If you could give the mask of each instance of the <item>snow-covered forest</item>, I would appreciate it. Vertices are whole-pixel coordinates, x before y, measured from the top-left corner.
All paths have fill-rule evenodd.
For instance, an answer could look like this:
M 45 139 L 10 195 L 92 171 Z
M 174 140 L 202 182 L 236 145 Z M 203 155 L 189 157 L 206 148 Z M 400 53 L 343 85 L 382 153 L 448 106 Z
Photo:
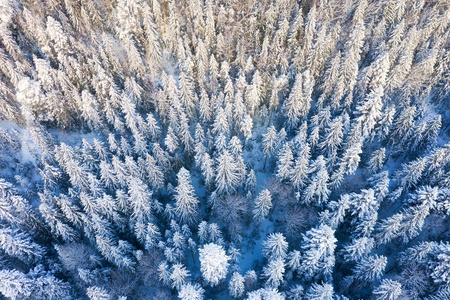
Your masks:
M 0 0 L 0 299 L 64 300 L 69 299 L 114 300 L 138 299 L 359 300 L 449 300 L 450 291 L 450 2 L 443 0 Z

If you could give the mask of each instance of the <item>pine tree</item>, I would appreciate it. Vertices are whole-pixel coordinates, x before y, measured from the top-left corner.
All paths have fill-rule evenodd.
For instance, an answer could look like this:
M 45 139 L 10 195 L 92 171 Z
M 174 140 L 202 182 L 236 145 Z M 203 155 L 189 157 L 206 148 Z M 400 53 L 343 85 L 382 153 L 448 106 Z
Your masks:
M 305 299 L 308 300 L 332 300 L 334 295 L 334 290 L 332 285 L 327 283 L 323 284 L 313 283 L 309 289 L 307 291 L 305 295 Z
M 154 157 L 147 153 L 145 156 L 145 165 L 146 177 L 148 180 L 148 182 L 151 187 L 156 189 L 161 188 L 164 186 L 164 174 L 162 169 L 157 163 L 157 162 Z
M 403 242 L 407 242 L 414 238 L 418 236 L 424 225 L 425 220 L 430 213 L 430 207 L 424 206 L 417 206 L 415 207 L 410 207 L 404 211 L 404 214 L 401 225 L 400 223 L 399 235 L 403 237 Z
M 206 23 L 205 34 L 205 38 L 206 36 L 205 42 L 209 49 L 213 47 L 213 40 L 214 42 L 216 36 L 215 21 L 213 9 L 214 9 L 212 0 L 208 0 L 205 4 L 206 18 L 205 25 Z
M 222 194 L 223 193 L 230 193 L 235 191 L 240 182 L 241 177 L 239 173 L 235 159 L 231 156 L 227 150 L 224 150 L 217 159 L 216 164 L 216 176 L 215 181 L 218 193 Z
M 327 223 L 331 228 L 336 229 L 344 220 L 344 218 L 346 214 L 350 207 L 350 202 L 351 198 L 349 194 L 343 194 L 345 195 L 341 195 L 340 200 L 336 201 L 329 202 L 328 206 L 331 212 L 329 217 L 327 221 Z
M 325 132 L 324 140 L 318 145 L 322 148 L 322 152 L 329 158 L 332 158 L 336 156 L 337 152 L 340 147 L 342 143 L 343 133 L 343 127 L 342 118 L 343 117 L 339 116 L 332 121 L 329 126 Z
M 216 243 L 221 245 L 221 242 L 219 241 L 223 240 L 222 235 L 222 234 L 218 225 L 219 224 L 214 223 L 210 223 L 208 227 L 208 231 L 210 240 L 211 242 Z
M 321 225 L 316 228 L 311 229 L 303 235 L 302 252 L 303 254 L 302 265 L 300 269 L 307 277 L 312 277 L 319 274 L 330 275 L 335 263 L 334 252 L 337 240 L 334 236 L 334 230 L 326 225 Z
M 369 93 L 365 99 L 364 103 L 357 107 L 357 111 L 358 111 L 360 115 L 357 120 L 362 123 L 362 134 L 363 138 L 368 137 L 374 128 L 377 122 L 381 116 L 381 110 L 383 105 L 382 101 L 383 93 L 383 87 L 377 87 Z
M 270 259 L 282 258 L 284 259 L 287 255 L 288 244 L 285 238 L 282 233 L 272 233 L 270 234 L 269 234 L 267 239 L 263 243 L 263 252 L 264 256 Z
M 185 109 L 188 116 L 192 116 L 193 110 L 195 105 L 194 102 L 194 85 L 192 81 L 193 81 L 184 69 L 186 68 L 183 63 L 182 66 L 179 77 L 179 97 L 181 102 L 184 106 Z
M 293 286 L 292 286 L 288 292 L 287 293 L 288 299 L 296 300 L 300 300 L 303 299 L 304 293 L 304 289 L 301 285 L 297 284 Z
M 432 272 L 431 277 L 435 283 L 441 283 L 445 285 L 448 285 L 450 281 L 449 261 L 450 257 L 450 243 L 441 241 L 438 245 L 437 242 L 431 252 L 431 260 L 430 265 Z
M 392 143 L 400 146 L 406 144 L 411 137 L 413 133 L 414 127 L 414 120 L 417 108 L 414 106 L 410 106 L 405 108 L 401 111 L 399 116 L 396 118 L 390 135 Z
M 33 281 L 25 276 L 22 272 L 15 270 L 9 270 L 5 269 L 0 271 L 0 292 L 6 297 L 13 299 L 21 299 L 25 298 L 30 297 L 34 289 L 34 285 Z
M 384 256 L 373 255 L 375 256 L 369 256 L 364 258 L 359 262 L 357 264 L 354 269 L 354 273 L 356 278 L 364 282 L 370 282 L 374 280 L 378 280 L 384 272 L 387 262 L 387 258 Z
M 272 206 L 272 196 L 269 190 L 265 189 L 265 190 L 261 191 L 259 195 L 255 200 L 255 206 L 253 210 L 253 218 L 258 222 L 262 221 L 269 213 Z
M 134 221 L 144 223 L 150 221 L 152 216 L 152 192 L 149 191 L 146 185 L 138 178 L 130 177 L 128 186 L 129 186 L 128 192 L 129 196 L 129 203 L 131 204 L 132 214 L 131 216 Z
M 259 70 L 256 70 L 253 76 L 252 80 L 252 84 L 247 87 L 246 102 L 247 109 L 251 116 L 253 116 L 257 108 L 259 108 L 262 96 L 262 79 Z
M 184 265 L 180 263 L 177 263 L 172 266 L 172 271 L 170 275 L 170 279 L 172 282 L 172 288 L 176 288 L 179 291 L 186 282 L 188 276 L 189 278 L 189 272 Z
M 292 174 L 293 160 L 294 159 L 292 151 L 292 145 L 290 142 L 286 142 L 283 147 L 279 155 L 278 166 L 276 176 L 281 180 L 288 180 L 290 179 Z
M 39 206 L 39 210 L 46 222 L 46 224 L 50 226 L 51 232 L 57 236 L 62 238 L 66 242 L 74 241 L 77 237 L 77 232 L 71 227 L 62 221 L 63 218 L 53 205 L 44 200 L 42 204 Z
M 211 158 L 207 152 L 203 156 L 203 162 L 201 166 L 202 175 L 203 175 L 206 187 L 207 186 L 211 186 L 214 181 L 215 174 L 214 171 L 214 162 L 212 158 Z
M 294 251 L 289 252 L 287 259 L 288 259 L 287 266 L 293 270 L 294 271 L 300 270 L 299 269 L 301 265 L 301 252 L 297 250 L 292 250 Z
M 237 158 L 238 157 L 241 155 L 242 155 L 242 146 L 240 140 L 237 136 L 233 136 L 230 141 L 229 144 L 229 149 L 232 155 Z
M 403 189 L 407 189 L 412 187 L 416 185 L 419 181 L 424 171 L 427 162 L 426 157 L 422 157 L 415 160 L 411 162 L 406 164 L 402 164 L 402 169 L 396 172 L 395 176 L 400 185 Z
M 68 300 L 72 298 L 70 285 L 68 283 L 61 280 L 57 278 L 50 272 L 45 270 L 43 265 L 38 265 L 33 269 L 31 269 L 27 274 L 28 278 L 32 279 L 34 286 L 33 293 L 33 297 L 41 299 L 57 299 Z
M 111 300 L 112 298 L 108 292 L 104 289 L 100 287 L 94 286 L 87 288 L 87 292 L 86 293 L 90 300 Z
M 201 266 L 200 268 L 203 277 L 207 283 L 213 287 L 219 284 L 220 281 L 226 277 L 227 273 L 227 269 L 229 265 L 229 258 L 222 246 L 212 243 L 210 243 L 205 245 L 199 249 L 199 257 Z
M 311 180 L 309 184 L 306 187 L 303 192 L 302 201 L 308 204 L 313 203 L 316 205 L 320 205 L 327 201 L 329 196 L 330 192 L 328 188 L 328 181 L 329 177 L 328 173 L 326 169 L 325 162 L 322 155 L 315 160 L 310 168 L 309 173 L 312 173 Z
M 243 296 L 245 289 L 245 278 L 239 273 L 238 272 L 234 272 L 230 280 L 228 287 L 229 292 L 231 296 L 235 298 L 239 298 Z
M 175 211 L 178 217 L 182 223 L 186 223 L 190 224 L 195 223 L 198 218 L 198 207 L 199 201 L 196 196 L 195 191 L 191 183 L 190 172 L 183 168 L 182 167 L 177 175 L 178 184 L 176 188 L 174 197 L 176 202 L 175 205 L 176 209 Z
M 388 171 L 384 171 L 382 172 L 374 175 L 368 179 L 368 181 L 371 185 L 374 191 L 377 196 L 377 201 L 381 202 L 384 198 L 388 195 L 389 191 L 390 180 Z
M 371 157 L 369 161 L 369 165 L 368 168 L 371 173 L 375 173 L 379 171 L 383 166 L 385 161 L 385 148 L 382 148 L 373 152 Z
M 284 109 L 287 119 L 286 123 L 288 128 L 295 128 L 299 122 L 301 118 L 305 116 L 309 110 L 310 106 L 309 98 L 305 98 L 304 86 L 304 82 L 306 78 L 304 74 L 298 73 L 296 76 L 296 80 L 287 100 L 284 104 Z
M 248 293 L 248 300 L 275 300 L 281 300 L 285 299 L 284 295 L 283 295 L 275 288 L 262 288 L 255 291 Z
M 303 188 L 306 184 L 307 178 L 309 173 L 310 149 L 309 145 L 307 144 L 306 143 L 300 151 L 296 159 L 295 160 L 293 168 L 292 173 L 291 181 L 294 187 L 298 189 Z
M 252 191 L 256 188 L 257 182 L 255 171 L 252 168 L 248 173 L 247 178 L 245 184 L 245 186 L 248 191 Z
M 359 220 L 363 219 L 368 216 L 375 214 L 378 210 L 379 204 L 376 200 L 375 195 L 373 189 L 362 189 L 360 194 L 352 194 L 351 196 L 350 205 L 352 209 L 351 215 L 356 215 Z
M 177 151 L 179 146 L 179 144 L 177 136 L 176 136 L 172 127 L 169 127 L 166 137 L 164 141 L 165 144 L 169 152 L 173 153 Z
M 377 244 L 380 245 L 389 242 L 393 239 L 398 237 L 401 229 L 402 227 L 402 223 L 404 216 L 403 214 L 399 213 L 398 213 L 389 218 L 382 220 L 378 228 L 376 236 Z
M 267 279 L 267 284 L 271 287 L 276 288 L 280 285 L 283 280 L 283 278 L 285 271 L 285 266 L 284 259 L 281 257 L 277 257 L 270 260 L 269 261 L 267 266 L 263 268 L 263 274 Z
M 211 102 L 209 97 L 206 91 L 202 87 L 200 94 L 200 102 L 199 106 L 200 117 L 203 122 L 209 122 L 211 119 L 212 115 L 212 111 Z
M 204 299 L 204 289 L 198 284 L 192 285 L 194 284 L 188 283 L 183 285 L 182 285 L 179 291 L 178 296 L 181 300 L 200 300 Z
M 190 129 L 187 116 L 184 112 L 180 112 L 179 115 L 180 123 L 178 129 L 179 127 L 179 139 L 182 143 L 184 146 L 184 150 L 187 154 L 191 152 L 194 141 L 190 133 Z
M 376 295 L 377 299 L 384 300 L 395 300 L 399 299 L 399 298 L 402 293 L 402 286 L 399 282 L 388 279 L 383 279 L 385 280 L 382 280 L 380 285 L 375 289 L 374 288 L 373 294 Z
M 229 129 L 230 131 L 229 125 L 225 111 L 222 107 L 220 107 L 216 115 L 213 125 L 212 133 L 216 135 L 224 134 L 222 135 L 227 136 L 229 135 Z
M 44 257 L 45 251 L 43 247 L 33 242 L 30 237 L 26 234 L 9 228 L 5 228 L 0 230 L 0 247 L 5 253 L 9 255 L 20 259 L 25 262 L 29 262 L 38 261 Z
M 277 148 L 277 132 L 274 126 L 273 125 L 267 128 L 267 132 L 263 135 L 262 146 L 263 144 L 263 151 L 265 155 L 265 157 L 264 168 L 268 156 L 269 156 L 273 153 L 274 153 Z
M 245 143 L 247 139 L 251 137 L 252 133 L 253 123 L 253 121 L 250 115 L 246 114 L 243 119 L 240 127 L 244 137 L 243 147 L 245 147 Z
M 163 285 L 167 286 L 169 285 L 171 280 L 170 275 L 171 275 L 170 273 L 168 264 L 164 261 L 158 265 L 157 272 L 158 270 L 158 278 L 161 282 L 162 280 Z
M 198 234 L 200 243 L 202 244 L 208 241 L 209 238 L 208 225 L 206 221 L 203 221 L 199 223 L 198 228 Z
M 362 152 L 362 144 L 361 142 L 357 142 L 354 144 L 345 151 L 340 164 L 340 169 L 344 170 L 345 174 L 350 175 L 355 173 L 358 167 L 360 160 L 360 155 Z
M 374 240 L 373 238 L 361 237 L 362 238 L 357 238 L 353 240 L 350 244 L 346 245 L 342 250 L 342 252 L 344 255 L 344 259 L 347 261 L 358 261 L 367 256 L 372 250 L 374 246 Z

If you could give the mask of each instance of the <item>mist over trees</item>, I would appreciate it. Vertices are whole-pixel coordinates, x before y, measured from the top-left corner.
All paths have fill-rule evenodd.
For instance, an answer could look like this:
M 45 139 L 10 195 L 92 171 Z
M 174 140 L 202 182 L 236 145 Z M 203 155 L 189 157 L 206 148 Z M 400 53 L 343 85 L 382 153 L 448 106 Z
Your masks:
M 116 0 L 53 1 L 0 0 L 0 299 L 157 299 L 340 300 L 377 299 L 386 300 L 450 300 L 450 6 L 448 1 L 288 0 Z

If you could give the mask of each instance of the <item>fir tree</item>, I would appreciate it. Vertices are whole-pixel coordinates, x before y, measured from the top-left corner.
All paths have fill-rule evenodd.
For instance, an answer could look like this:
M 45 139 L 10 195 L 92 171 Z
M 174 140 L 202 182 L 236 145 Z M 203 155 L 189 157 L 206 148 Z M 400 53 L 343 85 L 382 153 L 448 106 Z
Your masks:
M 271 233 L 273 234 L 269 234 L 268 238 L 263 243 L 263 255 L 270 259 L 280 258 L 284 259 L 287 255 L 288 244 L 283 234 L 279 233 Z
M 197 220 L 198 216 L 198 205 L 199 201 L 196 196 L 195 191 L 191 183 L 189 171 L 183 168 L 182 167 L 177 175 L 178 184 L 175 190 L 175 211 L 179 218 L 182 223 L 186 223 L 191 224 Z
M 238 272 L 234 272 L 230 280 L 228 288 L 230 295 L 235 298 L 239 298 L 243 296 L 245 289 L 245 284 L 244 286 L 245 281 L 244 277 L 240 274 Z
M 253 218 L 258 222 L 259 222 L 267 216 L 272 206 L 272 196 L 269 190 L 265 189 L 266 190 L 263 190 L 255 200 L 255 206 L 253 210 Z
M 277 132 L 274 126 L 273 125 L 269 127 L 268 126 L 267 132 L 263 135 L 263 139 L 262 143 L 263 147 L 263 151 L 265 155 L 265 159 L 264 166 L 265 168 L 266 161 L 268 156 L 270 156 L 277 148 Z
M 96 286 L 93 286 L 88 288 L 86 293 L 90 300 L 108 300 L 112 299 L 109 293 L 104 289 Z
M 215 180 L 217 188 L 217 193 L 228 193 L 232 192 L 236 189 L 240 182 L 240 175 L 238 171 L 236 162 L 232 156 L 231 156 L 227 150 L 224 150 L 217 159 L 216 172 L 216 178 Z
M 33 281 L 25 276 L 22 272 L 15 270 L 9 270 L 5 269 L 0 271 L 0 292 L 6 297 L 13 299 L 18 299 L 26 297 L 30 297 L 33 291 L 34 287 Z
M 306 184 L 308 175 L 310 168 L 309 169 L 310 153 L 310 148 L 308 144 L 305 144 L 300 151 L 297 158 L 295 160 L 292 175 L 291 181 L 294 187 L 298 189 L 303 188 Z
M 311 229 L 303 236 L 302 251 L 303 254 L 302 265 L 299 269 L 309 277 L 312 277 L 318 274 L 330 275 L 335 262 L 334 253 L 336 246 L 337 239 L 334 236 L 334 231 L 328 225 L 321 225 L 316 228 Z
M 194 284 L 188 283 L 183 285 L 182 285 L 178 294 L 178 297 L 182 300 L 200 300 L 204 299 L 203 295 L 204 293 L 204 289 L 198 284 L 192 285 Z
M 285 271 L 285 266 L 284 259 L 281 257 L 278 257 L 271 259 L 268 264 L 263 270 L 263 274 L 267 279 L 267 284 L 272 287 L 276 288 L 280 285 L 283 280 L 283 278 Z
M 355 266 L 354 271 L 355 277 L 359 280 L 366 282 L 370 282 L 375 279 L 379 279 L 384 271 L 387 263 L 387 258 L 383 256 L 373 255 L 375 256 L 369 256 L 364 258 Z
M 373 292 L 373 293 L 378 299 L 383 300 L 398 300 L 402 292 L 402 286 L 399 282 L 388 279 L 384 279 L 381 283 Z
M 321 284 L 313 283 L 309 289 L 307 291 L 305 295 L 305 299 L 310 300 L 332 300 L 334 295 L 334 290 L 332 285 L 330 284 L 324 283 L 326 284 Z
M 286 143 L 285 143 L 280 153 L 278 163 L 278 169 L 276 175 L 280 180 L 288 180 L 291 178 L 293 161 L 292 144 L 288 142 Z
M 302 201 L 306 203 L 313 203 L 317 205 L 320 205 L 328 200 L 330 192 L 328 188 L 328 182 L 329 176 L 325 166 L 325 162 L 323 156 L 319 156 L 313 163 L 308 173 L 312 173 L 311 180 L 309 184 L 306 187 L 303 192 Z
M 186 282 L 187 277 L 190 275 L 188 269 L 187 271 L 185 267 L 183 264 L 177 263 L 172 266 L 172 270 L 169 277 L 172 282 L 172 287 L 177 289 L 179 291 Z M 161 274 L 160 277 L 161 279 Z
M 219 245 L 212 243 L 210 243 L 203 246 L 199 251 L 200 262 L 201 266 L 201 270 L 203 277 L 208 284 L 214 287 L 223 279 L 225 278 L 227 273 L 227 269 L 229 265 L 229 256 L 227 256 L 224 249 Z

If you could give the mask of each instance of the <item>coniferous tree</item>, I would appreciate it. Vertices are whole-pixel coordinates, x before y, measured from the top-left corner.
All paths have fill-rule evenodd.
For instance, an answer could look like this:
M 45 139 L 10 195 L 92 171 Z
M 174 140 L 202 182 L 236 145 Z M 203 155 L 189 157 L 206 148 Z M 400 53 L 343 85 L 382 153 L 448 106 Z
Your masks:
M 166 298 L 175 295 L 182 299 L 224 298 L 272 299 L 361 299 L 450 299 L 446 216 L 450 213 L 448 166 L 450 161 L 446 108 L 449 92 L 448 5 L 442 1 L 315 1 L 308 3 L 290 0 L 268 1 L 172 1 L 82 1 L 83 6 L 69 1 L 14 1 L 0 3 L 0 178 L 0 266 L 0 296 L 10 299 L 133 298 Z M 252 248 L 263 247 L 264 265 L 240 275 L 239 267 L 246 266 Z M 198 242 L 203 252 L 211 242 L 221 249 L 213 259 L 197 262 Z M 201 274 L 214 291 L 189 280 L 189 273 L 197 280 Z M 263 226 L 268 236 L 262 242 L 254 228 Z M 388 259 L 393 259 L 386 276 L 382 277 Z M 227 258 L 220 268 L 211 264 Z M 279 233 L 280 225 L 292 243 Z M 392 255 L 406 247 L 397 259 Z M 304 239 L 297 251 L 295 241 Z M 224 281 L 230 267 L 230 281 Z M 270 222 L 260 222 L 270 214 Z M 56 251 L 46 249 L 54 243 Z
M 226 277 L 228 269 L 229 263 L 229 258 L 222 246 L 212 243 L 210 243 L 203 246 L 199 251 L 201 270 L 203 277 L 208 284 L 212 286 L 216 286 L 220 281 Z
M 301 252 L 297 250 L 292 250 L 294 251 L 289 252 L 287 259 L 288 259 L 287 266 L 293 270 L 294 271 L 299 270 L 299 269 L 301 265 Z
M 273 125 L 269 127 L 268 126 L 267 133 L 263 134 L 263 139 L 262 143 L 263 147 L 263 151 L 265 155 L 265 159 L 264 166 L 265 168 L 266 161 L 268 156 L 270 156 L 276 149 L 278 145 L 277 144 L 277 132 L 274 126 Z
M 267 279 L 267 284 L 272 287 L 276 288 L 280 285 L 283 280 L 283 278 L 285 271 L 285 263 L 283 258 L 281 257 L 276 257 L 278 258 L 274 258 L 269 261 L 267 266 L 263 269 L 263 274 Z
M 111 298 L 110 294 L 104 289 L 100 287 L 94 286 L 87 288 L 87 292 L 86 293 L 90 300 L 110 300 Z
M 317 205 L 320 205 L 328 200 L 330 192 L 328 188 L 328 182 L 329 176 L 325 166 L 325 162 L 323 156 L 319 156 L 313 163 L 308 173 L 312 173 L 310 183 L 307 185 L 302 194 L 302 201 L 306 203 L 313 203 Z
M 385 161 L 385 148 L 381 148 L 381 149 L 374 151 L 369 161 L 369 168 L 370 172 L 374 173 L 379 171 L 383 166 Z
M 273 233 L 268 236 L 268 238 L 263 243 L 263 255 L 270 259 L 280 258 L 284 259 L 287 255 L 288 244 L 283 234 L 279 233 Z
M 186 282 L 187 277 L 190 275 L 188 269 L 187 271 L 184 265 L 180 263 L 177 263 L 172 266 L 172 270 L 169 277 L 172 282 L 172 287 L 177 289 L 179 291 Z M 161 274 L 160 277 L 161 279 Z
M 303 237 L 302 254 L 303 252 L 303 260 L 300 270 L 309 277 L 312 277 L 318 274 L 330 275 L 335 263 L 334 252 L 337 240 L 334 236 L 334 231 L 328 225 L 321 225 L 316 228 L 309 230 Z
M 230 280 L 228 288 L 231 296 L 235 298 L 239 298 L 243 296 L 245 289 L 245 279 L 242 275 L 237 272 L 234 272 Z
M 342 143 L 343 133 L 343 128 L 342 117 L 338 117 L 331 122 L 325 133 L 324 139 L 319 145 L 322 149 L 326 156 L 331 159 L 337 155 L 337 152 L 340 147 Z
M 235 159 L 233 158 L 227 150 L 224 150 L 217 159 L 216 166 L 216 177 L 215 181 L 217 188 L 217 193 L 228 193 L 232 192 L 236 189 L 240 182 L 240 176 Z
M 398 300 L 402 292 L 402 286 L 399 282 L 388 279 L 384 279 L 381 283 L 373 292 L 373 293 L 378 299 L 385 300 Z
M 0 229 L 0 246 L 5 253 L 11 256 L 16 257 L 20 259 L 25 262 L 39 261 L 43 256 L 45 252 L 43 247 L 33 242 L 27 234 L 14 230 L 7 228 L 3 229 Z
M 178 297 L 183 300 L 200 300 L 204 299 L 203 294 L 204 294 L 204 290 L 200 285 L 196 284 L 194 285 L 190 283 L 189 283 L 182 285 L 178 294 Z
M 280 180 L 288 180 L 291 178 L 293 161 L 294 157 L 293 156 L 291 143 L 287 142 L 288 143 L 285 143 L 279 155 L 278 165 L 278 169 L 276 175 Z
M 356 278 L 361 281 L 370 282 L 375 279 L 379 279 L 384 271 L 387 263 L 387 258 L 383 256 L 373 255 L 375 256 L 369 256 L 364 258 L 355 266 L 354 273 Z
M 266 190 L 261 191 L 257 198 L 255 200 L 255 206 L 253 210 L 253 218 L 258 222 L 262 221 L 267 216 L 269 212 L 272 207 L 272 196 L 269 190 L 265 189 Z
M 293 168 L 291 181 L 294 187 L 298 189 L 302 188 L 305 186 L 307 179 L 309 171 L 310 152 L 310 148 L 308 144 L 305 144 L 300 151 L 300 152 L 295 160 Z
M 334 294 L 334 290 L 332 285 L 330 284 L 324 283 L 326 284 L 321 284 L 313 283 L 309 289 L 307 291 L 305 295 L 305 299 L 310 300 L 329 300 L 333 299 Z
M 22 272 L 15 270 L 9 270 L 5 269 L 0 271 L 0 290 L 3 295 L 12 299 L 18 299 L 28 297 L 32 294 L 34 287 L 33 281 L 25 276 Z
M 186 223 L 191 224 L 195 222 L 198 218 L 198 205 L 199 201 L 195 195 L 195 191 L 191 183 L 189 171 L 183 168 L 182 167 L 177 175 L 178 184 L 175 190 L 175 211 L 179 218 L 182 223 Z

